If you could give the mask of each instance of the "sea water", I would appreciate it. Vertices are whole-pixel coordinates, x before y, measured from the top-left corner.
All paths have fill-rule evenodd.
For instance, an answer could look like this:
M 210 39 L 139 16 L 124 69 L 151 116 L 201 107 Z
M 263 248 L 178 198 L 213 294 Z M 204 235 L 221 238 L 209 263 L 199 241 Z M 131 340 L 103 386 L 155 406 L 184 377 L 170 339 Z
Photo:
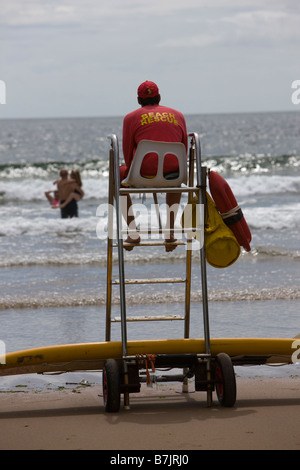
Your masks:
M 5 343 L 7 352 L 54 344 L 105 341 L 106 263 L 106 214 L 101 210 L 107 202 L 108 188 L 108 159 L 110 144 L 107 134 L 117 134 L 122 151 L 122 117 L 87 118 L 0 120 L 0 296 L 1 340 Z M 243 251 L 237 262 L 227 269 L 216 269 L 208 265 L 207 272 L 211 337 L 293 337 L 300 333 L 300 246 L 299 239 L 300 215 L 300 112 L 204 115 L 186 116 L 188 130 L 199 134 L 201 142 L 202 164 L 222 175 L 230 185 L 249 225 L 252 235 L 251 252 Z M 185 272 L 185 247 L 180 247 L 166 255 L 162 247 L 136 247 L 129 253 L 125 253 L 126 277 L 183 277 Z M 183 314 L 184 288 L 177 284 L 126 287 L 127 315 Z M 79 218 L 61 220 L 59 209 L 52 209 L 45 196 L 45 191 L 54 189 L 61 168 L 80 170 L 85 196 L 79 203 Z M 129 323 L 128 339 L 183 338 L 183 323 L 179 321 L 168 322 Z M 190 337 L 201 337 L 203 333 L 199 252 L 193 251 L 191 319 Z M 113 316 L 120 316 L 119 287 L 113 287 Z M 112 339 L 120 339 L 120 323 L 112 325 Z M 118 277 L 116 256 L 114 256 L 114 274 Z M 151 197 L 147 195 L 146 205 L 151 206 Z M 179 208 L 184 209 L 185 195 Z M 137 196 L 133 202 L 141 203 Z

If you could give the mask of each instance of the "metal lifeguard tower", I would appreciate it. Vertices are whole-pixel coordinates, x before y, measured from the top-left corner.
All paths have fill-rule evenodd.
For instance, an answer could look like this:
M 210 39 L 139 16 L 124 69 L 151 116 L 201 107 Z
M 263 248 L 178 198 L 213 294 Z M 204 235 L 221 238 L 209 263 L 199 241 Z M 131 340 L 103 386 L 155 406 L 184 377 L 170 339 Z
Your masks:
M 156 368 L 182 369 L 182 374 L 159 377 L 155 381 L 179 381 L 183 383 L 183 391 L 187 391 L 187 379 L 195 376 L 195 390 L 207 392 L 207 405 L 212 406 L 212 392 L 216 390 L 219 401 L 224 406 L 233 406 L 236 399 L 236 388 L 235 377 L 231 359 L 227 354 L 222 353 L 213 358 L 211 354 L 209 323 L 205 250 L 204 243 L 199 243 L 202 292 L 202 300 L 205 352 L 193 354 L 179 353 L 174 349 L 169 353 L 148 353 L 133 356 L 128 353 L 126 300 L 125 288 L 127 284 L 134 285 L 156 283 L 182 283 L 185 287 L 185 298 L 184 315 L 148 316 L 131 317 L 129 321 L 155 321 L 182 320 L 184 324 L 184 338 L 189 340 L 190 330 L 191 272 L 193 251 L 189 245 L 193 243 L 196 232 L 204 241 L 204 217 L 198 214 L 197 226 L 181 229 L 174 229 L 175 233 L 184 230 L 186 234 L 186 240 L 181 239 L 173 243 L 186 245 L 186 270 L 184 278 L 125 279 L 124 262 L 124 250 L 126 243 L 123 239 L 123 235 L 128 233 L 128 229 L 123 230 L 120 197 L 129 194 L 152 193 L 157 208 L 157 193 L 187 193 L 188 205 L 196 195 L 199 207 L 206 208 L 206 191 L 207 169 L 201 165 L 201 151 L 199 135 L 190 132 L 188 155 L 182 153 L 182 144 L 178 144 L 144 141 L 139 144 L 135 158 L 137 167 L 132 168 L 126 180 L 120 186 L 119 165 L 119 147 L 117 135 L 112 134 L 108 136 L 111 145 L 109 155 L 108 227 L 107 246 L 107 289 L 106 312 L 106 341 L 111 341 L 111 321 L 119 321 L 121 325 L 122 353 L 122 360 L 108 359 L 103 367 L 103 392 L 105 408 L 107 412 L 117 412 L 120 407 L 120 395 L 124 393 L 124 406 L 129 409 L 129 394 L 139 392 L 141 384 L 145 378 L 140 371 L 147 370 L 154 360 Z M 155 178 L 147 179 L 139 176 L 139 169 L 143 156 L 150 152 L 155 152 L 158 156 L 158 170 Z M 168 153 L 175 154 L 179 162 L 179 174 L 163 176 L 163 158 Z M 112 287 L 118 284 L 120 291 L 120 318 L 112 319 L 111 315 L 112 299 Z M 139 235 L 147 234 L 147 240 L 142 240 L 136 247 L 163 246 L 169 243 L 162 239 L 148 239 L 149 233 L 140 229 Z M 112 278 L 113 254 L 115 247 L 117 250 L 119 278 L 116 282 Z M 154 233 L 152 228 L 150 235 L 162 236 L 168 228 L 163 228 L 158 214 L 158 228 Z

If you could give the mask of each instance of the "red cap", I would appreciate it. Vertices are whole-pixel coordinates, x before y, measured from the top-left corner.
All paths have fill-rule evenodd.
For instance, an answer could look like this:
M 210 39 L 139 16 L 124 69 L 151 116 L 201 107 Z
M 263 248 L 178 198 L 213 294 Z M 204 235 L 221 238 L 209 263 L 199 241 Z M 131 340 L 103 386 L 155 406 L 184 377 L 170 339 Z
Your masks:
M 138 91 L 138 97 L 143 99 L 155 97 L 155 96 L 159 95 L 159 90 L 157 86 L 154 82 L 149 81 L 145 81 L 139 86 Z

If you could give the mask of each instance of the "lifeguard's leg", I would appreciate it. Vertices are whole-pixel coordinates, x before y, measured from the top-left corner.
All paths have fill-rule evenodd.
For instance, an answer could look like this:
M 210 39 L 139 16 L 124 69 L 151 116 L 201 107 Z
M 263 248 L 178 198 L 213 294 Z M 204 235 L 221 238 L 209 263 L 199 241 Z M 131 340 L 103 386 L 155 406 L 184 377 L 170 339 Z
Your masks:
M 167 217 L 166 228 L 169 229 L 169 234 L 168 231 L 165 235 L 165 242 L 176 242 L 176 238 L 174 236 L 174 229 L 175 221 L 178 210 L 179 205 L 181 198 L 181 193 L 167 193 L 166 197 L 167 211 Z M 176 247 L 176 245 L 166 245 L 166 251 L 173 251 Z
M 129 229 L 136 232 L 137 233 L 130 233 L 125 241 L 129 243 L 139 243 L 140 239 L 139 235 L 138 234 L 133 211 L 131 198 L 129 194 L 125 195 L 127 196 L 123 196 L 119 199 L 121 199 L 121 210 L 124 218 Z
M 136 226 L 135 219 L 132 207 L 132 202 L 131 198 L 129 194 L 125 196 L 121 196 L 120 201 L 121 211 L 127 225 L 130 230 L 136 231 L 136 234 L 129 234 L 125 242 L 134 244 L 140 242 L 140 238 L 137 232 L 137 228 Z M 126 177 L 128 173 L 128 169 L 126 165 L 119 166 L 120 176 L 121 185 L 122 187 L 122 182 Z M 128 250 L 130 250 L 134 247 L 124 247 Z

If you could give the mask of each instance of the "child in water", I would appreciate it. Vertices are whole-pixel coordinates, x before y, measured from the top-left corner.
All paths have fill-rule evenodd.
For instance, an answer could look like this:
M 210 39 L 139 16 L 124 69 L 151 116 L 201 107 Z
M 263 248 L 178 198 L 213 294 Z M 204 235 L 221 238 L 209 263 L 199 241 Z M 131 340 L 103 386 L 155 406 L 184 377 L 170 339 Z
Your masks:
M 59 205 L 59 199 L 58 192 L 57 190 L 51 191 L 47 191 L 46 190 L 45 195 L 49 202 L 52 207 L 54 206 L 55 207 Z M 54 195 L 53 197 L 51 194 L 52 192 Z

